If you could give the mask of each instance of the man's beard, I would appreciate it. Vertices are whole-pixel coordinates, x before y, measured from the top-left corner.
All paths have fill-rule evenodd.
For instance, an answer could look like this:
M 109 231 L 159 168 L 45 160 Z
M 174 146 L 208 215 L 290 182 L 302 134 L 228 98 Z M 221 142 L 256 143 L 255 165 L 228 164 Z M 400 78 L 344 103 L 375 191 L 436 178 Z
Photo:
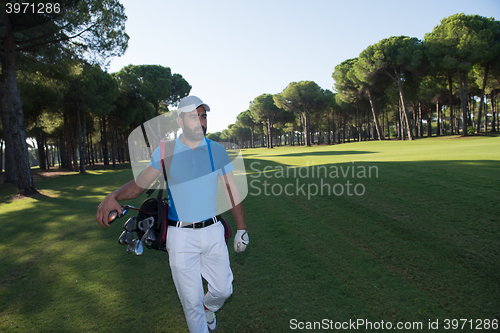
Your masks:
M 183 135 L 185 135 L 187 139 L 194 141 L 202 140 L 206 134 L 207 128 L 204 126 L 197 127 L 193 129 L 190 128 L 186 126 L 183 129 Z M 203 133 L 195 132 L 201 128 Z

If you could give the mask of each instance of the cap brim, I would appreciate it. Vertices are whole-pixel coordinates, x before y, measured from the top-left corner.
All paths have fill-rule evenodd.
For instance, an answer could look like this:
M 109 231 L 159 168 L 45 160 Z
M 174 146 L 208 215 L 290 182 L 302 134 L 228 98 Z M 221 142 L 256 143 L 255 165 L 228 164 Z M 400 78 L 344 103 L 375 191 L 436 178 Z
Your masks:
M 203 103 L 196 106 L 196 104 L 191 104 L 178 109 L 178 111 L 177 109 L 178 114 L 185 112 L 191 112 L 195 110 L 200 106 L 202 106 L 204 107 L 206 111 L 210 111 L 210 107 L 207 104 Z

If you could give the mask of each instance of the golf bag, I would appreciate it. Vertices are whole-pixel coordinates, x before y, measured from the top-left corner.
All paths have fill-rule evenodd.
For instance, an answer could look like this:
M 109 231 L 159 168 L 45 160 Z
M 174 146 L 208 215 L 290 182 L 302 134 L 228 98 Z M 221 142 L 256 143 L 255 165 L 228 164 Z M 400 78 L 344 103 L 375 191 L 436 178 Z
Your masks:
M 138 236 L 138 239 L 142 239 L 145 233 L 145 231 L 140 228 L 138 224 L 145 219 L 152 217 L 154 221 L 153 225 L 150 229 L 153 231 L 155 240 L 149 245 L 145 244 L 148 248 L 153 249 L 166 251 L 166 239 L 168 226 L 166 222 L 166 218 L 168 211 L 168 205 L 167 200 L 161 197 L 162 190 L 159 190 L 159 194 L 157 198 L 148 198 L 142 203 L 137 216 L 135 230 Z

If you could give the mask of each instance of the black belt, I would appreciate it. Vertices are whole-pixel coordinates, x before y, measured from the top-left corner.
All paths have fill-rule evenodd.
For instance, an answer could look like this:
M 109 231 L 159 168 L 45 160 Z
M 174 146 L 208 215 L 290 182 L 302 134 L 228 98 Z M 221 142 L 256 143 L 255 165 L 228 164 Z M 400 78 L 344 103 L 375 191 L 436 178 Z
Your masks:
M 220 220 L 219 216 L 216 216 L 209 219 L 203 221 L 193 222 L 185 222 L 172 220 L 168 219 L 168 225 L 171 226 L 182 228 L 188 228 L 197 229 L 206 227 L 211 225 L 220 221 Z

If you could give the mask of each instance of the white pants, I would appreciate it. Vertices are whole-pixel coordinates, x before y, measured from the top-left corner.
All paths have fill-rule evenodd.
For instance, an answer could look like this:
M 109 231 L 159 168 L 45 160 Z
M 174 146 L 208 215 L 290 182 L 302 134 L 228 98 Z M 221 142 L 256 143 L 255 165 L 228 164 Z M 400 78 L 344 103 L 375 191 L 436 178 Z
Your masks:
M 214 312 L 218 310 L 232 293 L 232 287 L 233 275 L 230 267 L 228 250 L 224 238 L 224 226 L 220 223 L 216 223 L 210 226 L 198 229 L 180 228 L 169 226 L 167 236 L 167 247 L 172 275 L 185 315 L 190 333 L 204 333 L 208 332 L 207 322 L 204 307 Z M 204 297 L 202 276 L 208 283 L 208 291 Z

